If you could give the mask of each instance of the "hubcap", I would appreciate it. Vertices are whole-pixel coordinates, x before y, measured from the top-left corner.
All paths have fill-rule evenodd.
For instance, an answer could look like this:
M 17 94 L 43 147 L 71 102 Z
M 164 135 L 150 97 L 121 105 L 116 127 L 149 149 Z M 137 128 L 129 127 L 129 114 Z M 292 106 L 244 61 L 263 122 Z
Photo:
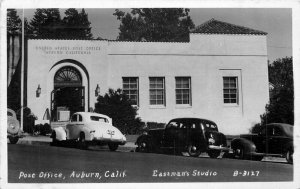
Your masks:
M 197 149 L 196 146 L 192 146 L 192 148 L 191 148 L 194 153 Z

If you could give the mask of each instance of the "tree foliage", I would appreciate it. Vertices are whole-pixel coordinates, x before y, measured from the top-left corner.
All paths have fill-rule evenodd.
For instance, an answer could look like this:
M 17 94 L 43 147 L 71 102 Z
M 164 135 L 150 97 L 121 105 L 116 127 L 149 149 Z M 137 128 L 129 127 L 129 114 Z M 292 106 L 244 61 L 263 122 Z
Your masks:
M 122 133 L 129 134 L 134 134 L 138 133 L 143 125 L 140 118 L 138 117 L 137 116 L 137 109 L 131 105 L 130 101 L 121 89 L 113 90 L 114 89 L 109 89 L 108 93 L 107 93 L 103 96 L 99 96 L 95 105 L 95 112 L 99 113 L 104 114 L 112 118 L 113 122 L 113 125 L 120 129 Z
M 91 24 L 88 19 L 88 15 L 83 8 L 79 13 L 77 9 L 71 8 L 66 10 L 65 13 L 66 16 L 62 19 L 60 15 L 59 9 L 51 8 L 53 9 L 37 9 L 32 19 L 29 23 L 28 29 L 28 33 L 33 37 L 38 38 L 61 39 L 92 39 L 92 36 L 90 24 Z
M 293 125 L 294 123 L 294 96 L 293 73 L 293 64 L 292 57 L 285 57 L 287 58 L 278 59 L 269 65 L 269 80 L 271 84 L 272 88 L 270 92 L 270 100 L 269 104 L 267 104 L 266 108 L 266 112 L 261 117 L 262 125 L 269 123 L 275 122 L 286 123 Z
M 21 30 L 21 20 L 17 14 L 17 11 L 14 9 L 7 9 L 7 32 L 11 34 L 15 34 L 20 32 Z
M 114 14 L 121 23 L 119 29 L 120 31 L 117 40 L 130 41 L 160 41 L 164 42 L 169 41 L 180 42 L 184 42 L 189 41 L 189 33 L 190 29 L 194 28 L 195 26 L 192 20 L 189 15 L 189 9 L 177 8 L 134 8 L 130 13 L 126 13 L 117 9 L 116 9 Z

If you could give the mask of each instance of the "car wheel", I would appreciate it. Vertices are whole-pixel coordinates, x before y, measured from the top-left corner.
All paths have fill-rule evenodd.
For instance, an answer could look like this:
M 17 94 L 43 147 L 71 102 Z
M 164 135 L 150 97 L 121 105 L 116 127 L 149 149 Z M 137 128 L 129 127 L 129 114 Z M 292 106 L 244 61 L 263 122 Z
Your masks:
M 112 143 L 110 143 L 108 144 L 110 151 L 116 151 L 118 148 L 118 144 Z
M 190 143 L 187 148 L 189 156 L 194 157 L 198 157 L 201 153 L 200 148 L 195 145 L 194 143 Z
M 221 151 L 217 150 L 210 150 L 207 152 L 210 158 L 216 158 L 220 155 Z
M 137 142 L 137 146 L 138 146 L 136 150 L 136 152 L 141 152 L 146 153 L 150 152 L 150 145 L 148 141 L 149 140 L 143 139 L 141 139 L 141 140 Z
M 245 152 L 243 147 L 236 147 L 238 148 L 234 149 L 233 148 L 234 158 L 241 159 L 245 159 Z
M 79 149 L 86 150 L 88 146 L 85 139 L 85 135 L 82 131 L 80 134 L 80 136 L 78 142 L 78 147 Z
M 290 149 L 286 152 L 285 157 L 286 155 L 286 159 L 289 164 L 293 164 L 293 151 L 294 150 Z
M 19 138 L 18 136 L 9 136 L 9 140 L 11 144 L 16 144 L 18 142 Z

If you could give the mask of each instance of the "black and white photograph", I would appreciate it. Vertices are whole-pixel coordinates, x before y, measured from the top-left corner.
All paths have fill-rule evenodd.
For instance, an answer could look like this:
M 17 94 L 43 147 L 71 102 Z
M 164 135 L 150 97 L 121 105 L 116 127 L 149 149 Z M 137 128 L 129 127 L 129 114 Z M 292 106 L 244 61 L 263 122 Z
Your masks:
M 80 188 L 84 187 L 111 188 L 166 187 L 217 188 L 299 188 L 299 144 L 299 108 L 297 101 L 299 94 L 299 38 L 300 4 L 297 0 L 288 2 L 277 0 L 263 2 L 243 1 L 160 1 L 84 1 L 74 0 L 62 3 L 46 0 L 25 0 L 24 2 L 14 1 L 1 1 L 1 78 L 1 107 L 1 157 L 0 188 Z

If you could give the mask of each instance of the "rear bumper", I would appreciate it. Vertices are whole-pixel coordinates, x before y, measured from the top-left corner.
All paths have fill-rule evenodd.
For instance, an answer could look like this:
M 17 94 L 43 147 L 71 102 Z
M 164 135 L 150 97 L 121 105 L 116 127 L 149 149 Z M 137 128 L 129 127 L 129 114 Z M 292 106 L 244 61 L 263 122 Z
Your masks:
M 229 151 L 229 148 L 228 147 L 220 146 L 210 145 L 209 144 L 208 149 L 217 150 L 225 151 Z
M 92 141 L 98 143 L 114 143 L 120 145 L 124 145 L 126 144 L 126 140 L 114 139 L 109 139 L 97 137 L 94 137 Z

